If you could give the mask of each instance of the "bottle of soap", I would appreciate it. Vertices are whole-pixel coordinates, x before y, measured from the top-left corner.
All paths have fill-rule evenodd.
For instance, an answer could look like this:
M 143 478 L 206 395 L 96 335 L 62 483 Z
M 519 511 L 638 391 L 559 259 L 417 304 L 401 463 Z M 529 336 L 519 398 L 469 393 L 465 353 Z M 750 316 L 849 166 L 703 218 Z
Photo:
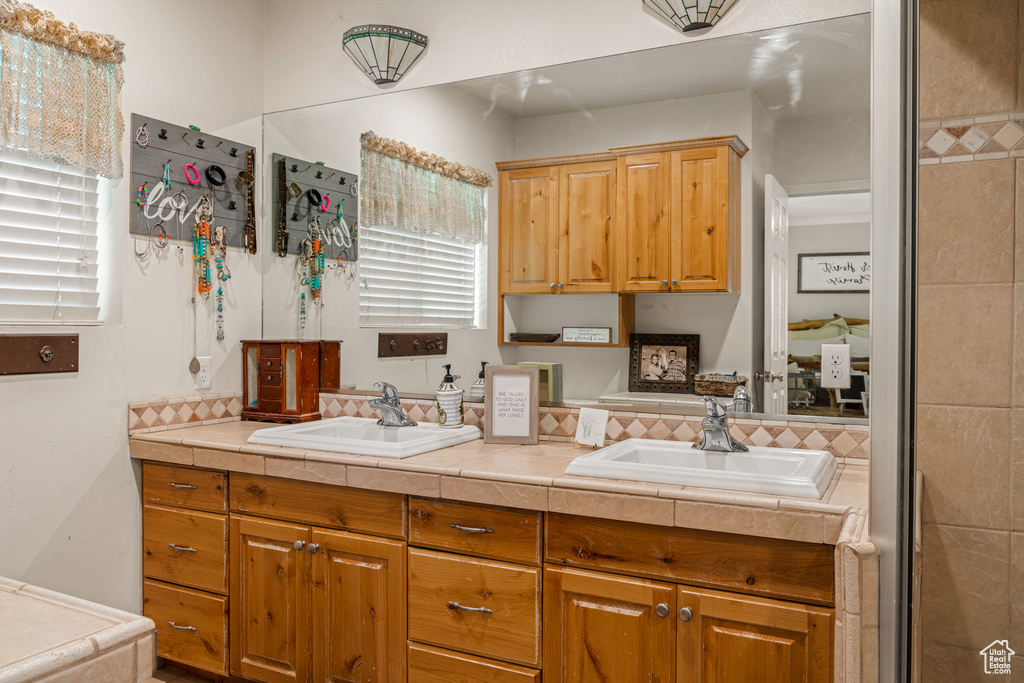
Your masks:
M 485 397 L 485 368 L 488 363 L 487 361 L 481 361 L 481 369 L 477 381 L 472 384 L 469 390 L 469 399 L 472 401 L 483 401 Z
M 451 373 L 451 364 L 445 364 L 446 373 L 440 386 L 437 391 L 436 396 L 438 407 L 438 416 L 439 426 L 443 428 L 456 428 L 462 426 L 464 422 L 463 397 L 464 391 L 454 383 L 460 377 Z

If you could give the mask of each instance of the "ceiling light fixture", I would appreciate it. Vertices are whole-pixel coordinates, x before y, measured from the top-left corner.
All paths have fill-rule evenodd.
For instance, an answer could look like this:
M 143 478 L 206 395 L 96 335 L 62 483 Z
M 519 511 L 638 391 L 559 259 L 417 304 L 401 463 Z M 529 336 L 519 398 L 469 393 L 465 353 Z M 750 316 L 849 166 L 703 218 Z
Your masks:
M 688 32 L 713 26 L 727 13 L 737 0 L 643 0 L 643 4 L 684 32 Z
M 412 30 L 394 26 L 373 24 L 353 27 L 343 34 L 343 48 L 364 73 L 378 85 L 382 85 L 397 82 L 417 60 L 427 45 L 428 41 L 427 37 Z

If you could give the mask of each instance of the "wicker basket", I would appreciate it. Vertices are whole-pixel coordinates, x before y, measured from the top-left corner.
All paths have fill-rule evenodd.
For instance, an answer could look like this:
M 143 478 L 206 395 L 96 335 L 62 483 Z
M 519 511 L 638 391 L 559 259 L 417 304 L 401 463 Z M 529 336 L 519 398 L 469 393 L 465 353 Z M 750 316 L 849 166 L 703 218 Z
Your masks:
M 746 384 L 748 378 L 740 375 L 728 376 L 717 374 L 698 374 L 694 376 L 695 384 L 695 394 L 719 397 L 732 397 L 737 387 Z

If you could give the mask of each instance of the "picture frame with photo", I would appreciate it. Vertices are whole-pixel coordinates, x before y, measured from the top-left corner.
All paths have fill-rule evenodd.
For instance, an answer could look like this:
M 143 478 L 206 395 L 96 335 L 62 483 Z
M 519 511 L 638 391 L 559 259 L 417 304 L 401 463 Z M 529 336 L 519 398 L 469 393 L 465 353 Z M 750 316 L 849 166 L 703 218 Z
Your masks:
M 699 334 L 631 334 L 628 390 L 639 392 L 680 393 L 695 393 L 695 376 L 699 370 Z

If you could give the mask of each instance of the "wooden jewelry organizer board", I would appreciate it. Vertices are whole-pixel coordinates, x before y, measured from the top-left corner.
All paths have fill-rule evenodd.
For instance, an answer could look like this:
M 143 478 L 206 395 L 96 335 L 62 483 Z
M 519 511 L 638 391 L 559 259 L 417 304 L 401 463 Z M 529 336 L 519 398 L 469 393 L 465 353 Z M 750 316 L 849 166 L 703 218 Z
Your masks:
M 326 232 L 329 223 L 338 217 L 338 205 L 342 205 L 345 222 L 350 231 L 350 243 L 340 245 L 334 244 L 333 227 L 328 235 L 329 243 L 325 245 L 325 257 L 329 261 L 343 255 L 345 261 L 358 261 L 358 241 L 353 234 L 358 218 L 358 175 L 324 166 L 316 163 L 274 153 L 271 158 L 272 172 L 272 183 L 270 193 L 272 197 L 272 210 L 267 248 L 277 253 L 278 222 L 282 216 L 281 195 L 280 189 L 282 181 L 289 190 L 293 183 L 299 187 L 299 194 L 295 196 L 287 191 L 283 214 L 289 234 L 287 254 L 299 254 L 300 245 L 308 236 L 311 216 L 317 213 L 320 217 L 321 227 Z M 313 188 L 323 197 L 330 197 L 330 205 L 324 211 L 310 203 L 307 192 Z
M 258 197 L 256 185 L 259 175 L 254 146 L 247 145 L 137 114 L 132 114 L 131 129 L 131 156 L 129 226 L 130 233 L 142 236 L 157 235 L 159 229 L 151 232 L 161 220 L 169 240 L 192 241 L 197 205 L 203 194 L 208 195 L 213 207 L 212 225 L 225 227 L 227 245 L 235 247 L 244 247 L 244 228 L 247 220 L 249 183 L 236 186 L 237 173 L 247 170 L 247 154 L 252 149 L 254 158 L 252 191 L 254 198 Z M 223 185 L 213 187 L 206 177 L 206 169 L 213 165 L 218 166 L 225 172 L 226 179 Z M 259 233 L 255 200 L 252 205 L 252 219 L 258 248 L 270 248 L 268 235 Z M 181 211 L 175 210 L 172 198 L 182 190 L 187 198 L 187 207 Z M 198 184 L 189 184 L 184 167 L 193 163 L 200 179 Z M 150 200 L 141 212 L 137 204 L 139 186 L 147 183 L 145 194 Z M 148 145 L 142 148 L 137 141 L 137 131 L 144 123 L 148 134 Z M 163 183 L 164 167 L 169 159 L 171 190 L 166 190 Z M 195 177 L 190 168 L 189 175 Z

